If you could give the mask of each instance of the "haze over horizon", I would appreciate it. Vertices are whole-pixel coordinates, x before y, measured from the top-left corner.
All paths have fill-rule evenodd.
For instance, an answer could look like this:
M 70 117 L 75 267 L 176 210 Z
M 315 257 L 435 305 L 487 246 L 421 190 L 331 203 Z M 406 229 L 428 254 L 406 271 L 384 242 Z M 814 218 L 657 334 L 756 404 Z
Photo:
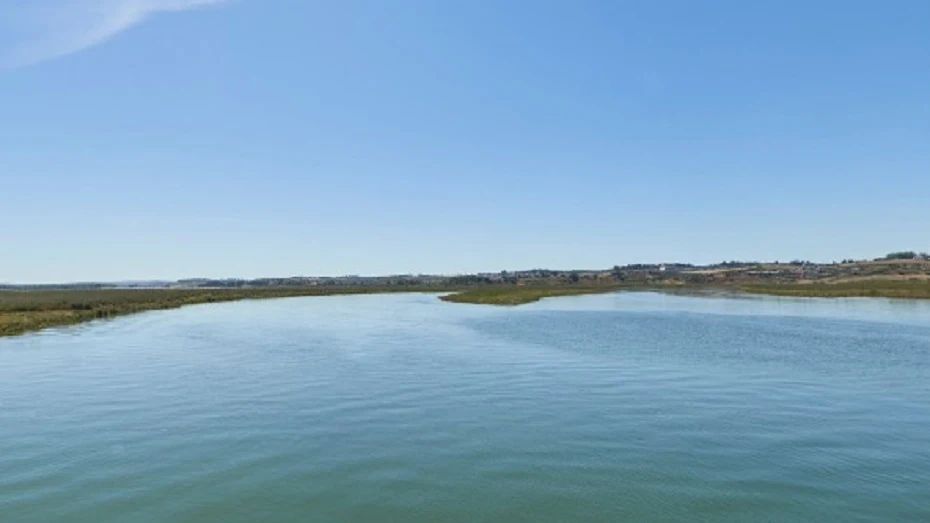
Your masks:
M 925 226 L 930 222 L 930 3 L 786 2 L 771 6 L 735 2 L 641 4 L 602 2 L 559 3 L 475 2 L 467 5 L 358 1 L 330 5 L 290 0 L 50 0 L 42 5 L 0 4 L 0 180 L 5 247 L 0 258 L 0 282 L 37 283 L 346 274 L 465 273 L 537 268 L 602 268 L 636 262 L 716 263 L 725 260 L 833 260 L 876 257 L 902 249 L 930 250 Z

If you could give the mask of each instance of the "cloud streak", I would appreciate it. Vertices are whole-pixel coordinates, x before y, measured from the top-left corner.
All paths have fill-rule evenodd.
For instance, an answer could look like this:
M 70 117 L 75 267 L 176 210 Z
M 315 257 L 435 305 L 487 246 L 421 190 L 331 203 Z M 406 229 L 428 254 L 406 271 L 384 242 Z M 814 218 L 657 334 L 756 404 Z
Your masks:
M 11 68 L 29 65 L 66 56 L 105 42 L 156 13 L 188 10 L 226 3 L 230 0 L 55 0 L 10 7 L 0 7 L 0 67 Z

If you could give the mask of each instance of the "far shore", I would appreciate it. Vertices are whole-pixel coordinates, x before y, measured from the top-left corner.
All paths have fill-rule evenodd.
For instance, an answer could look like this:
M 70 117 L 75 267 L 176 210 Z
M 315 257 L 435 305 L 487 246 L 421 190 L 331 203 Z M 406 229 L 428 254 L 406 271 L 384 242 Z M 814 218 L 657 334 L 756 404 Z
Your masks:
M 911 299 L 930 299 L 930 282 L 925 280 L 903 281 L 882 280 L 878 279 L 835 283 L 763 284 L 737 285 L 695 285 L 670 283 L 646 285 L 559 286 L 538 287 L 514 285 L 477 287 L 442 296 L 442 300 L 450 302 L 492 305 L 519 305 L 538 301 L 542 298 L 626 291 L 686 292 L 699 294 L 708 291 L 780 296 L 829 298 L 868 297 Z

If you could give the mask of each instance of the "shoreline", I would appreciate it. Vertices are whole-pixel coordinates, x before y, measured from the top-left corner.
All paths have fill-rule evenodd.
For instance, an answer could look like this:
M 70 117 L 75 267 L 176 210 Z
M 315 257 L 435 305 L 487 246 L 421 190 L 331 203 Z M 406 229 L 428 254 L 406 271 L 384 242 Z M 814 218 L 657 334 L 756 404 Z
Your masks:
M 824 283 L 820 282 L 781 284 L 752 284 L 742 285 L 736 288 L 744 293 L 792 297 L 831 298 L 841 298 L 860 297 L 883 298 L 915 299 L 919 300 L 930 299 L 930 282 L 923 280 L 903 281 L 894 281 L 870 279 L 866 280 L 837 283 Z
M 332 286 L 261 288 L 137 289 L 37 290 L 0 291 L 0 337 L 15 336 L 46 329 L 154 310 L 174 309 L 189 305 L 259 299 L 415 292 L 444 293 L 437 298 L 446 303 L 504 306 L 516 306 L 536 302 L 545 298 L 609 293 L 621 291 L 640 292 L 680 292 L 721 291 L 746 294 L 809 298 L 843 298 L 856 297 L 912 299 L 930 299 L 930 281 L 889 281 L 869 279 L 860 281 L 837 283 L 750 284 L 740 285 L 700 285 L 679 283 L 648 284 L 552 285 L 514 285 L 446 286 L 442 285 Z
M 0 337 L 15 336 L 55 327 L 72 325 L 147 311 L 174 309 L 189 305 L 216 303 L 257 299 L 368 294 L 382 294 L 412 292 L 454 292 L 462 289 L 452 286 L 398 286 L 332 286 L 224 289 L 220 288 L 179 289 L 103 289 L 81 290 L 34 290 L 0 291 Z
M 921 300 L 930 299 L 930 282 L 921 280 L 911 281 L 892 281 L 868 279 L 859 281 L 836 283 L 751 284 L 709 285 L 675 283 L 657 284 L 638 284 L 590 286 L 521 286 L 476 287 L 442 296 L 441 300 L 448 302 L 505 306 L 514 306 L 535 302 L 545 298 L 616 292 L 618 291 L 680 293 L 699 295 L 711 291 L 719 293 L 810 298 L 850 298 L 854 297 L 908 299 Z

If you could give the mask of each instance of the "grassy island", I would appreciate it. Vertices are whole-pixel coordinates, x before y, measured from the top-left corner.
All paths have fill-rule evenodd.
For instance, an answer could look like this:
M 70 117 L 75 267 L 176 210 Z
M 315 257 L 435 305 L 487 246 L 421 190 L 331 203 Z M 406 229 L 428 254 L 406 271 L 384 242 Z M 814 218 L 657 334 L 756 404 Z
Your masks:
M 542 298 L 612 292 L 626 288 L 618 285 L 580 286 L 538 286 L 500 285 L 497 286 L 476 287 L 459 292 L 442 296 L 441 300 L 449 302 L 494 305 L 518 305 L 538 301 Z

